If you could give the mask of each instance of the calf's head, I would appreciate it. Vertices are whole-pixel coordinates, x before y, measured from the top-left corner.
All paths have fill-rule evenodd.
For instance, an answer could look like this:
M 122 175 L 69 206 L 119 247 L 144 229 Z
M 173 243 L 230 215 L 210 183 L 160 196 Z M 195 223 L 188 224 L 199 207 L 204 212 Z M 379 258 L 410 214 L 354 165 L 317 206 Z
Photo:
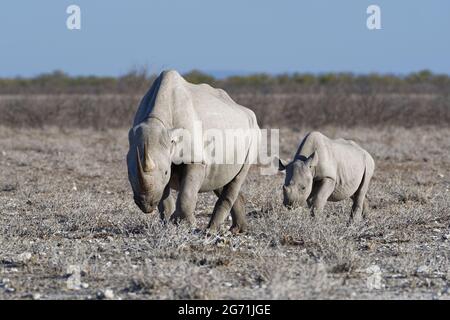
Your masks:
M 137 206 L 145 213 L 150 213 L 154 211 L 162 197 L 164 190 L 170 179 L 171 169 L 171 142 L 168 131 L 163 128 L 156 130 L 151 130 L 143 124 L 135 129 L 131 129 L 129 133 L 129 150 L 127 156 L 128 177 L 133 191 L 134 200 Z
M 315 151 L 309 158 L 298 158 L 289 163 L 287 163 L 280 159 L 279 162 L 279 171 L 286 171 L 285 182 L 283 186 L 283 204 L 286 206 L 291 208 L 296 206 L 305 204 L 312 191 L 315 168 L 318 162 L 318 157 Z

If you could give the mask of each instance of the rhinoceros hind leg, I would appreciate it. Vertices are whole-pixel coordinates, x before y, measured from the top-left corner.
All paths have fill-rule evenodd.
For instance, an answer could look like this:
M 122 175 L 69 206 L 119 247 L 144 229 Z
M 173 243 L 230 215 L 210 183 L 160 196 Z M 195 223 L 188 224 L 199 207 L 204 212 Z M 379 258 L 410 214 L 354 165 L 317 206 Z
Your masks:
M 235 203 L 238 198 L 240 191 L 242 185 L 247 175 L 250 165 L 245 163 L 239 172 L 231 182 L 224 186 L 218 200 L 215 205 L 213 212 L 208 228 L 213 232 L 217 230 L 223 222 L 228 213 L 230 212 Z M 240 222 L 242 224 L 242 218 Z
M 366 195 L 363 205 L 363 212 L 362 214 L 363 218 L 367 218 L 369 213 L 369 203 Z
M 361 221 L 368 210 L 368 206 L 366 196 L 369 186 L 370 181 L 372 177 L 372 173 L 373 171 L 366 167 L 361 183 L 356 193 L 352 196 L 353 202 L 352 209 L 350 217 L 350 220 L 357 222 Z
M 230 231 L 234 234 L 247 232 L 247 223 L 245 215 L 245 199 L 241 191 L 233 205 L 231 210 L 232 224 Z M 220 198 L 223 188 L 219 189 L 213 191 Z

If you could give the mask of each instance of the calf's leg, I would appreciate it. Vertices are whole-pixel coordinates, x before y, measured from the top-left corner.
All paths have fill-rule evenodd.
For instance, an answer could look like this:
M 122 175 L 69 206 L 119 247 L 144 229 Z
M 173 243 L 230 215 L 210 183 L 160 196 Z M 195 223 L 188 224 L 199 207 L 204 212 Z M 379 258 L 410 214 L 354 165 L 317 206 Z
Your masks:
M 312 200 L 311 213 L 312 216 L 314 216 L 321 213 L 328 199 L 331 195 L 333 192 L 335 188 L 335 181 L 329 178 L 325 178 L 324 180 L 318 181 L 319 185 L 314 197 Z
M 353 196 L 353 201 L 352 210 L 350 216 L 350 220 L 358 222 L 362 220 L 364 211 L 367 213 L 367 208 L 368 208 L 366 196 L 372 174 L 368 168 L 366 167 L 360 186 L 356 192 Z

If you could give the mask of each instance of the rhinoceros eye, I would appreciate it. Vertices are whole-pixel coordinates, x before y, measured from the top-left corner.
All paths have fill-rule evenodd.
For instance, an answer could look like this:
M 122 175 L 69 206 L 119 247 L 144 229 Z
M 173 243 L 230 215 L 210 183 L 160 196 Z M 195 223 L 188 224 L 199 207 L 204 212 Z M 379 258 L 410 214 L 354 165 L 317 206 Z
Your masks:
M 167 169 L 165 172 L 165 175 L 169 174 L 168 173 Z

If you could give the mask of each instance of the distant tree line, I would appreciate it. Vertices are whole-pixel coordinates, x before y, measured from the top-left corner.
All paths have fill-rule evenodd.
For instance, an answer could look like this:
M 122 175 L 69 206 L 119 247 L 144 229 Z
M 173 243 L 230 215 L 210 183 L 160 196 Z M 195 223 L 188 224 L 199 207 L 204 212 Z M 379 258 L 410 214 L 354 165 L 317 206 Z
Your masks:
M 197 69 L 183 75 L 189 81 L 195 83 L 205 83 L 228 90 L 232 93 L 316 93 L 324 90 L 328 92 L 335 90 L 341 92 L 370 93 L 378 92 L 395 93 L 420 93 L 437 94 L 450 92 L 450 76 L 445 74 L 435 74 L 427 70 L 417 72 L 402 76 L 390 74 L 382 74 L 324 73 L 320 74 L 300 73 L 295 73 L 274 75 L 262 73 L 240 76 L 232 76 L 222 79 L 218 79 Z M 116 77 L 88 76 L 70 76 L 60 70 L 30 78 L 0 78 L 0 94 L 59 94 L 63 93 L 94 94 L 141 94 L 147 90 L 157 75 L 148 73 L 145 69 L 140 70 L 136 69 L 122 76 Z
M 306 74 L 297 73 L 280 75 L 256 74 L 218 79 L 199 71 L 191 71 L 183 76 L 189 81 L 195 83 L 206 83 L 225 89 L 236 102 L 252 109 L 257 116 L 259 124 L 263 127 L 297 127 L 320 128 L 325 125 L 352 126 L 450 126 L 450 78 L 446 75 L 437 75 L 427 71 L 423 71 L 403 76 L 373 74 L 361 75 L 346 73 Z M 149 74 L 144 70 L 134 70 L 120 77 L 101 77 L 93 76 L 73 77 L 59 71 L 30 78 L 0 79 L 0 126 L 21 127 L 40 127 L 51 126 L 81 128 L 89 127 L 101 130 L 111 128 L 125 128 L 130 125 L 139 102 L 155 78 L 156 74 Z

